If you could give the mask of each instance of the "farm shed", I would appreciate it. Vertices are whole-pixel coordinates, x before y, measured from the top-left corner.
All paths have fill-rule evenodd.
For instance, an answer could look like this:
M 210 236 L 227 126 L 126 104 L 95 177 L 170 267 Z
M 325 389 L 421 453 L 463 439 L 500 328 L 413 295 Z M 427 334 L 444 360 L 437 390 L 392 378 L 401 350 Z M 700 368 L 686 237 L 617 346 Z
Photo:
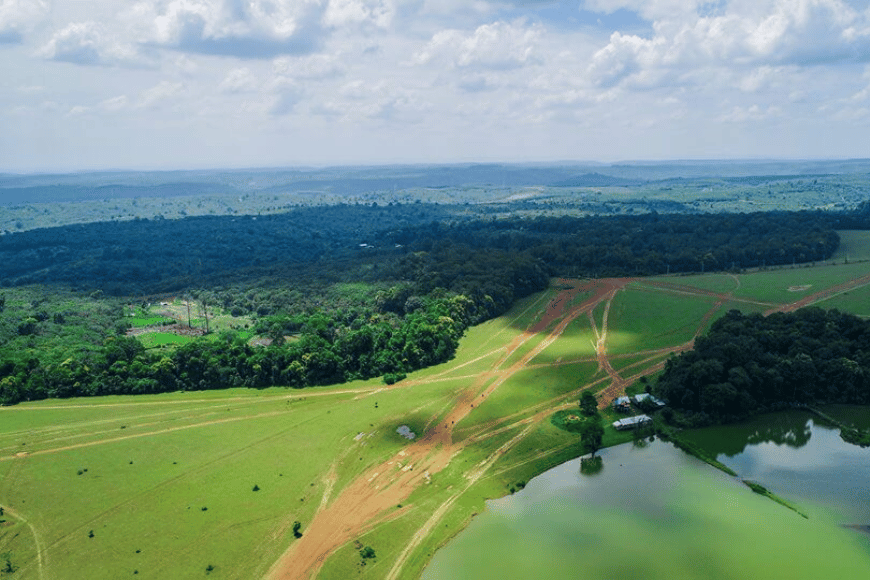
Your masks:
M 635 429 L 641 426 L 646 425 L 652 422 L 652 418 L 644 414 L 617 420 L 612 425 L 617 430 L 622 430 Z
M 665 403 L 661 400 L 648 393 L 643 393 L 635 395 L 633 398 L 635 405 L 642 406 L 657 408 L 661 408 L 665 406 Z

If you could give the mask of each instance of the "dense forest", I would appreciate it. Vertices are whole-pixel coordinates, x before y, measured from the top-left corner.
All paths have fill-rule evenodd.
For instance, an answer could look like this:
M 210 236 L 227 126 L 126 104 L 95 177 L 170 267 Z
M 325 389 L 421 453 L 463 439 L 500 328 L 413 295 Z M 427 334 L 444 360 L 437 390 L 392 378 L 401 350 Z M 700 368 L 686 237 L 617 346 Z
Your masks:
M 606 276 L 738 268 L 826 259 L 839 245 L 835 230 L 847 216 L 812 212 L 729 215 L 656 215 L 590 218 L 468 219 L 462 207 L 414 204 L 387 206 L 355 205 L 300 209 L 283 215 L 118 222 L 29 231 L 0 237 L 0 275 L 5 286 L 50 282 L 96 298 L 102 293 L 125 296 L 125 302 L 145 302 L 149 293 L 182 292 L 202 304 L 216 306 L 235 316 L 250 316 L 256 333 L 270 338 L 270 346 L 256 346 L 230 332 L 166 351 L 148 350 L 134 337 L 128 337 L 119 302 L 114 318 L 107 310 L 99 327 L 87 313 L 63 308 L 48 309 L 39 298 L 0 313 L 0 403 L 53 397 L 282 385 L 300 387 L 382 376 L 387 383 L 399 380 L 408 372 L 450 359 L 467 327 L 504 313 L 517 299 L 545 288 L 553 275 Z
M 461 222 L 453 224 L 435 223 L 425 228 L 409 228 L 392 236 L 393 241 L 414 248 L 437 248 L 452 244 L 466 244 L 472 247 L 496 248 L 516 253 L 525 252 L 545 263 L 553 274 L 576 276 L 623 276 L 738 269 L 827 259 L 839 245 L 839 238 L 833 228 L 845 225 L 838 215 L 813 212 L 759 212 L 748 214 L 681 214 L 592 217 L 551 217 Z
M 668 360 L 665 369 L 653 389 L 656 395 L 666 400 L 675 412 L 668 412 L 666 417 L 681 424 L 693 426 L 732 422 L 761 412 L 781 409 L 787 406 L 826 403 L 870 404 L 870 322 L 849 314 L 810 307 L 791 313 L 777 313 L 764 317 L 759 314 L 745 315 L 734 309 L 714 323 L 707 335 L 698 339 L 693 350 Z
M 551 275 L 596 276 L 642 275 L 745 268 L 827 259 L 836 249 L 839 241 L 834 229 L 865 222 L 864 214 L 841 214 L 814 212 L 763 212 L 748 214 L 650 214 L 631 216 L 477 219 L 465 207 L 422 204 L 396 204 L 388 206 L 345 205 L 317 208 L 301 208 L 278 215 L 205 217 L 108 222 L 38 229 L 0 237 L 0 278 L 6 286 L 38 283 L 65 284 L 121 296 L 167 293 L 194 287 L 210 288 L 230 281 L 280 276 L 283 270 L 307 263 L 328 267 L 331 261 L 351 259 L 377 266 L 385 272 L 373 272 L 369 279 L 412 279 L 419 275 L 420 261 L 408 255 L 423 251 L 434 257 L 438 272 L 429 267 L 430 287 L 450 287 L 440 276 L 452 277 L 451 264 L 467 260 L 467 251 L 500 251 L 539 260 Z

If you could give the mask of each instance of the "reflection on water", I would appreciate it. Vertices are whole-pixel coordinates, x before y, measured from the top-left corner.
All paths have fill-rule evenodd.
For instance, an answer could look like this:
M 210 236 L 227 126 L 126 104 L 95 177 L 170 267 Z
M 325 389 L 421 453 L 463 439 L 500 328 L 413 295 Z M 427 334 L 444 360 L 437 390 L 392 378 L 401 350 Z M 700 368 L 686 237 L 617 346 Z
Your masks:
M 704 429 L 683 433 L 685 437 L 715 456 L 720 461 L 737 472 L 743 478 L 758 481 L 773 492 L 800 503 L 806 501 L 822 504 L 838 512 L 844 523 L 870 523 L 870 448 L 862 448 L 845 443 L 840 437 L 838 429 L 814 423 L 811 415 L 804 412 L 792 411 L 759 417 L 742 424 Z
M 809 520 L 749 490 L 738 481 L 657 440 L 644 447 L 628 444 L 601 451 L 604 468 L 593 477 L 582 475 L 580 460 L 570 461 L 530 481 L 522 492 L 488 503 L 488 509 L 444 549 L 440 550 L 424 573 L 423 580 L 519 580 L 546 577 L 550 580 L 696 580 L 741 580 L 749 578 L 804 580 L 823 578 L 870 578 L 870 537 L 839 526 L 843 523 L 870 524 L 867 508 L 870 477 L 849 470 L 852 465 L 870 466 L 870 450 L 845 445 L 834 430 L 817 427 L 805 417 L 788 416 L 765 424 L 739 426 L 734 446 L 721 440 L 733 436 L 726 431 L 700 433 L 717 445 L 723 459 L 745 478 L 758 480 L 771 490 L 799 504 L 810 516 Z M 781 482 L 796 477 L 816 482 L 842 478 L 849 481 L 838 493 L 853 496 L 851 501 L 838 503 L 839 513 L 830 513 L 827 503 L 815 504 L 809 491 L 797 496 L 783 491 Z M 818 471 L 813 462 L 821 456 L 826 458 L 825 469 Z M 728 459 L 721 449 L 743 449 Z M 856 457 L 851 450 L 865 453 Z
M 585 476 L 594 476 L 600 474 L 604 466 L 603 459 L 600 455 L 590 458 L 582 458 L 580 464 L 580 473 Z
M 715 456 L 722 455 L 733 457 L 743 453 L 747 446 L 769 443 L 781 446 L 787 446 L 797 449 L 804 447 L 810 441 L 812 434 L 811 414 L 800 411 L 791 411 L 764 416 L 759 419 L 735 425 L 697 430 L 688 437 Z

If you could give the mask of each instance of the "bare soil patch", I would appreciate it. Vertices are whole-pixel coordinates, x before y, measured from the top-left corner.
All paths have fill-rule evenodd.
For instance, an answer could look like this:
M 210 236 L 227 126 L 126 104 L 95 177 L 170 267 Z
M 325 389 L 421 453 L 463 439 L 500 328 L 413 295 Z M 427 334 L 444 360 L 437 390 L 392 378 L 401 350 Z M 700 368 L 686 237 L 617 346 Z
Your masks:
M 201 328 L 191 327 L 181 323 L 167 325 L 158 325 L 143 327 L 131 328 L 126 333 L 127 336 L 138 336 L 151 333 L 160 332 L 170 333 L 182 336 L 189 336 L 196 337 L 205 335 L 205 329 Z

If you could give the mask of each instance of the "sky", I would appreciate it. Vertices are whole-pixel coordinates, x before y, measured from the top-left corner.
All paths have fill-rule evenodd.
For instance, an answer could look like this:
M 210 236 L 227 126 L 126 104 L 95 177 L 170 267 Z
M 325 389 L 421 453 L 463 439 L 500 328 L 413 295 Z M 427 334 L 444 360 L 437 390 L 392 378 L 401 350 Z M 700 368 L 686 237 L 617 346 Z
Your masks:
M 0 172 L 24 172 L 406 163 L 588 161 L 760 158 L 870 158 L 870 0 L 573 0 L 569 1 L 397 0 L 0 0 Z

